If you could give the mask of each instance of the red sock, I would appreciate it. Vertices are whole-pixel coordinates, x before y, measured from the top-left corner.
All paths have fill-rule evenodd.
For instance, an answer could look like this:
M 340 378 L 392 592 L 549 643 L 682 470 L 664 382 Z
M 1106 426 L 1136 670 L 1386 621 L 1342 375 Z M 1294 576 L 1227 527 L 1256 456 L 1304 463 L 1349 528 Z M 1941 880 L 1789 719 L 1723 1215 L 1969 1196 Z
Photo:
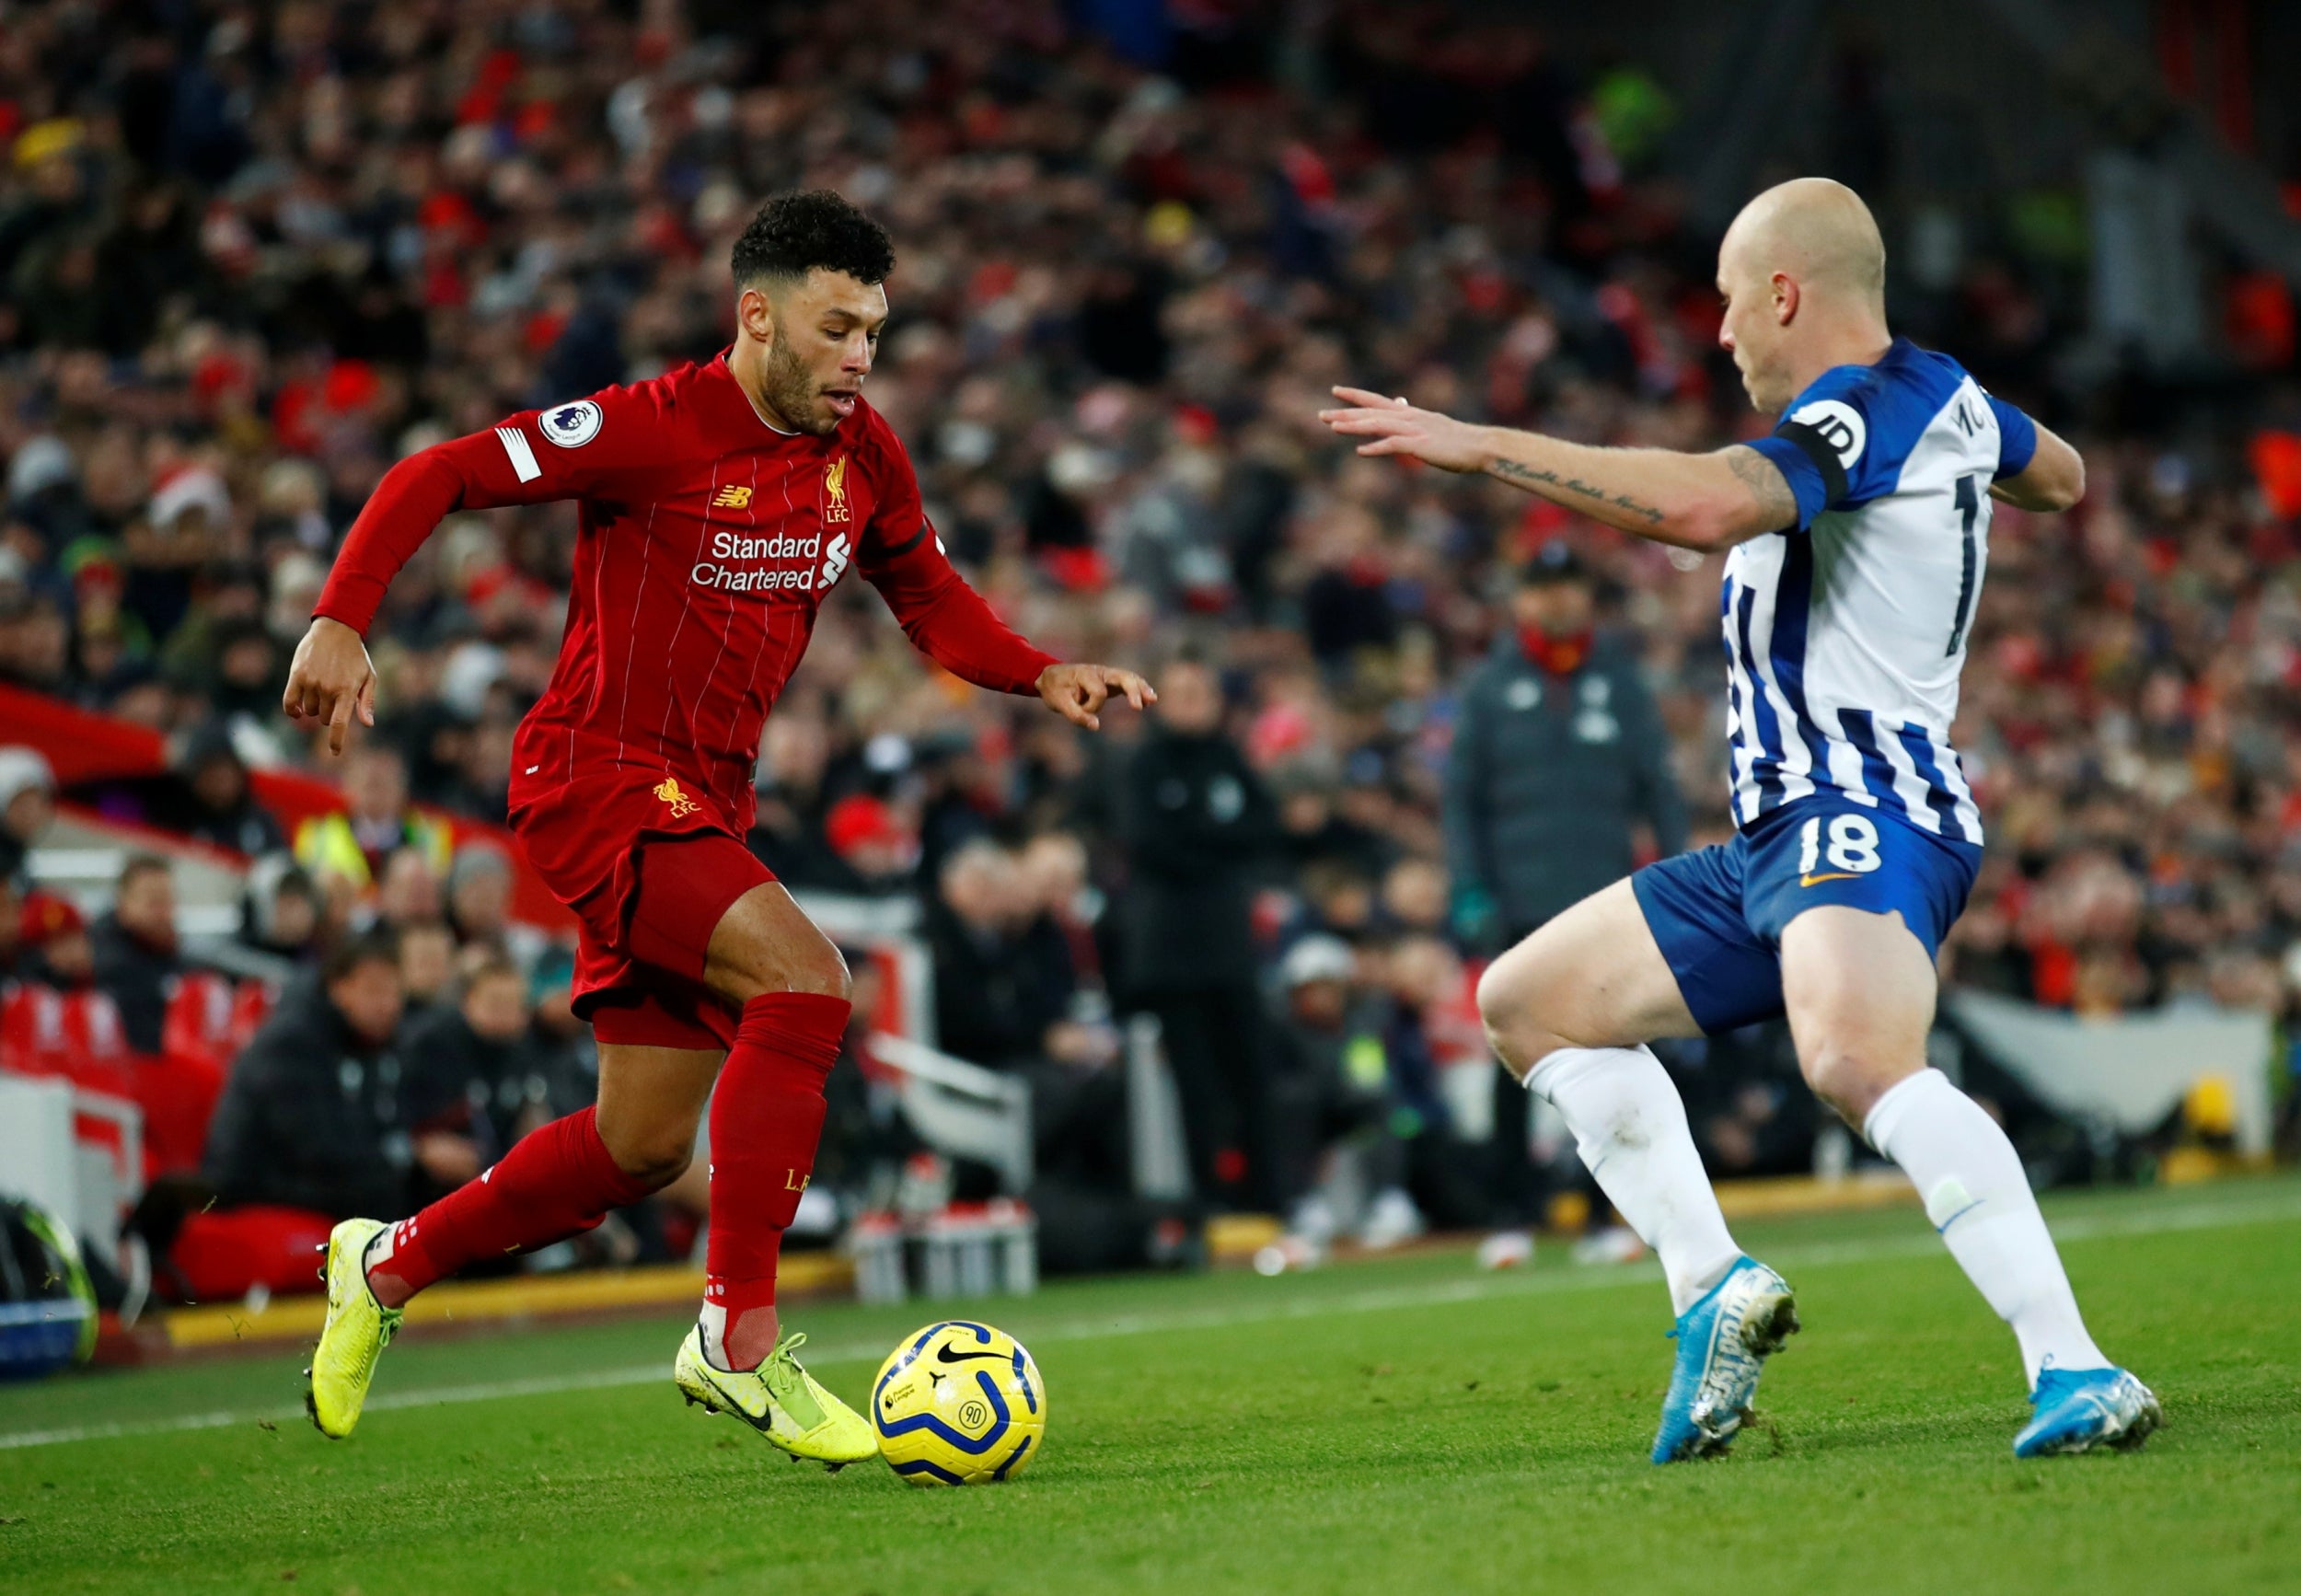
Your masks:
M 597 1133 L 595 1108 L 589 1107 L 542 1127 L 520 1140 L 491 1170 L 390 1229 L 387 1257 L 376 1260 L 373 1272 L 398 1278 L 410 1294 L 480 1258 L 541 1246 L 595 1227 L 607 1212 L 647 1196 L 647 1188 L 618 1166 Z
M 730 1368 L 755 1368 L 771 1347 L 753 1345 L 740 1331 L 745 1313 L 773 1307 L 779 1247 L 809 1179 L 826 1113 L 823 1085 L 838 1055 L 852 1006 L 843 999 L 810 993 L 769 993 L 746 1004 L 735 1041 L 718 1081 L 711 1114 L 711 1178 L 705 1308 L 724 1313 L 719 1337 Z

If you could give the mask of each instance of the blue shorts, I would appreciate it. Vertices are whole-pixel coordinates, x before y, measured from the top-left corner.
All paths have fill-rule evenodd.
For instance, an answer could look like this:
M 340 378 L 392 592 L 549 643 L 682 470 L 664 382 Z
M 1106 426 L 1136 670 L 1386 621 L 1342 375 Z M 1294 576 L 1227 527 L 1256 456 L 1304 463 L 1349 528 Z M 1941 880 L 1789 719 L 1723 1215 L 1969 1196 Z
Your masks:
M 1666 859 L 1638 871 L 1631 879 L 1636 896 L 1694 1020 L 1710 1035 L 1783 1015 L 1778 945 L 1783 928 L 1808 908 L 1841 904 L 1874 913 L 1897 912 L 1932 956 L 1964 907 L 1983 854 L 1980 846 L 1927 834 L 1900 816 L 1823 792 L 1768 813 L 1728 843 Z

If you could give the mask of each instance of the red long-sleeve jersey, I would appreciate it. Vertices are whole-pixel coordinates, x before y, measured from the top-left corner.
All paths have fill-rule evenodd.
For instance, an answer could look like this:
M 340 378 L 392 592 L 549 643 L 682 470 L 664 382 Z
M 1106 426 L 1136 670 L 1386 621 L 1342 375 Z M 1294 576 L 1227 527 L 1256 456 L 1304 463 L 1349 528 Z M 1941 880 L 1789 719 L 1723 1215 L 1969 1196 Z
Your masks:
M 754 817 L 753 771 L 765 718 L 804 652 L 822 599 L 851 566 L 878 589 L 916 646 L 957 677 L 997 691 L 1029 693 L 1052 657 L 1013 634 L 954 571 L 924 512 L 910 460 L 888 424 L 864 402 L 828 436 L 782 434 L 763 422 L 722 357 L 507 421 L 497 427 L 422 451 L 390 470 L 351 528 L 316 610 L 365 633 L 391 578 L 448 513 L 572 498 L 582 505 L 569 621 L 549 688 L 524 722 L 515 746 L 514 797 L 568 788 L 579 777 L 619 767 L 690 781 L 740 830 Z

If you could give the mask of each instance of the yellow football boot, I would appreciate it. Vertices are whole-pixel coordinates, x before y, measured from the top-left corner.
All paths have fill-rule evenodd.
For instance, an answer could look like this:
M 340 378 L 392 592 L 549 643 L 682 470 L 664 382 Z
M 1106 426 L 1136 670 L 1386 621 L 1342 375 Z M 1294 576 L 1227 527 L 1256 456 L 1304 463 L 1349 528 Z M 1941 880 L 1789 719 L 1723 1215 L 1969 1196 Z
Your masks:
M 744 1420 L 794 1460 L 804 1458 L 827 1463 L 831 1472 L 878 1454 L 877 1441 L 867 1421 L 821 1385 L 798 1364 L 793 1353 L 807 1339 L 804 1332 L 787 1336 L 757 1370 L 732 1372 L 712 1367 L 705 1357 L 700 1325 L 683 1340 L 675 1362 L 674 1380 L 689 1405 L 700 1404 L 711 1413 L 725 1411 Z
M 402 1311 L 382 1307 L 367 1283 L 363 1264 L 368 1244 L 387 1227 L 375 1220 L 351 1219 L 337 1224 L 331 1232 L 321 1278 L 327 1285 L 328 1310 L 306 1376 L 306 1406 L 318 1430 L 331 1439 L 346 1439 L 357 1424 L 380 1352 L 394 1338 L 403 1320 Z

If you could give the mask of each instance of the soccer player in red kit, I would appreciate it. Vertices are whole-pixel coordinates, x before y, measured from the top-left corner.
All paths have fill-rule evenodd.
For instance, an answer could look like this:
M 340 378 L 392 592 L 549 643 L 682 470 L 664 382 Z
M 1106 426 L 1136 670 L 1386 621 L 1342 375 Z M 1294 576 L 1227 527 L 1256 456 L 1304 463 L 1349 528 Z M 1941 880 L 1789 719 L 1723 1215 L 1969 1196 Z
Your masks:
M 288 714 L 325 721 L 339 753 L 354 717 L 372 726 L 375 676 L 362 640 L 394 574 L 448 513 L 574 498 L 582 513 L 567 629 L 552 680 L 516 734 L 508 809 L 532 864 L 580 921 L 573 1001 L 599 1041 L 598 1103 L 526 1137 L 480 1178 L 396 1225 L 354 1219 L 336 1227 L 327 1254 L 328 1314 L 310 1372 L 306 1405 L 324 1434 L 349 1435 L 408 1298 L 471 1262 L 561 1240 L 669 1182 L 686 1168 L 707 1100 L 711 1155 L 706 1301 L 673 1370 L 688 1400 L 741 1416 L 784 1451 L 838 1466 L 876 1451 L 869 1424 L 805 1373 L 780 1329 L 773 1294 L 779 1246 L 809 1176 L 825 1113 L 823 1089 L 850 1019 L 849 976 L 838 952 L 741 842 L 755 817 L 753 774 L 765 717 L 802 656 L 823 596 L 851 569 L 879 590 L 917 647 L 961 678 L 997 691 L 1032 695 L 1089 730 L 1114 694 L 1140 709 L 1156 696 L 1134 672 L 1058 662 L 1010 631 L 956 573 L 928 519 L 904 446 L 861 395 L 885 321 L 893 250 L 883 228 L 832 192 L 784 194 L 763 206 L 733 249 L 736 341 L 719 359 L 539 411 L 417 453 L 387 473 L 347 536 L 284 689 Z

